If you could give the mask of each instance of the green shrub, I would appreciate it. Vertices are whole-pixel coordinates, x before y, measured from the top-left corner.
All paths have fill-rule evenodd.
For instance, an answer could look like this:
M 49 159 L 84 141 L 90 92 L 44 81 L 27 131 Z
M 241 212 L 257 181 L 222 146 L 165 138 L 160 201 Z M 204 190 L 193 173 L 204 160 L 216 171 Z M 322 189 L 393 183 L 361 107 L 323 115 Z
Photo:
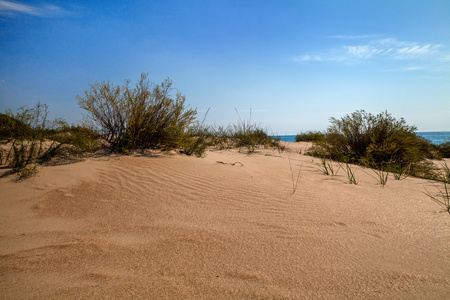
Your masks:
M 39 103 L 32 108 L 21 107 L 15 115 L 10 109 L 7 114 L 0 115 L 1 143 L 6 145 L 0 152 L 0 163 L 8 166 L 12 168 L 13 173 L 17 173 L 20 179 L 27 178 L 37 173 L 36 165 L 40 163 L 47 162 L 56 156 L 66 153 L 71 155 L 83 153 L 87 151 L 93 152 L 97 149 L 99 145 L 95 137 L 91 131 L 80 126 L 75 126 L 69 127 L 65 121 L 59 119 L 51 122 L 47 121 L 48 106 Z
M 436 146 L 437 152 L 438 150 L 438 155 L 443 158 L 450 158 L 450 141 L 449 141 Z
M 315 141 L 321 141 L 325 139 L 325 135 L 323 132 L 317 131 L 308 131 L 306 132 L 302 132 L 296 135 L 295 140 L 297 142 L 308 141 L 306 142 Z
M 1 162 L 12 168 L 13 173 L 19 173 L 20 177 L 23 178 L 28 177 L 35 173 L 35 166 L 29 167 L 44 153 L 43 146 L 45 138 L 45 130 L 48 123 L 47 120 L 48 107 L 39 103 L 33 108 L 21 107 L 15 116 L 10 109 L 6 115 L 2 115 L 1 132 L 2 130 L 2 144 L 9 144 L 9 151 L 5 150 L 3 156 L 6 158 Z M 25 174 L 22 177 L 20 174 Z
M 19 138 L 23 138 L 27 136 L 31 136 L 31 129 L 29 125 L 25 123 L 21 120 L 16 119 L 10 111 L 8 114 L 0 114 L 0 141 L 5 142 L 11 141 L 13 139 Z
M 205 120 L 209 110 L 206 113 L 202 122 L 197 124 L 197 126 L 191 126 L 188 132 L 180 142 L 180 145 L 182 149 L 182 153 L 190 156 L 195 155 L 199 157 L 203 156 L 207 148 L 211 143 L 209 137 L 210 133 L 209 131 L 209 127 L 204 125 Z
M 141 78 L 134 89 L 129 88 L 129 81 L 125 81 L 124 87 L 116 86 L 108 82 L 90 84 L 90 90 L 84 92 L 84 97 L 77 96 L 80 107 L 88 111 L 93 122 L 105 136 L 106 140 L 110 143 L 113 149 L 121 151 L 132 151 L 136 149 L 157 148 L 171 149 L 179 146 L 181 141 L 185 139 L 196 116 L 196 110 L 185 107 L 185 98 L 178 91 L 174 100 L 171 96 L 172 82 L 168 79 L 159 85 L 150 84 L 147 73 L 142 73 Z
M 433 158 L 432 147 L 429 141 L 421 137 L 415 133 L 416 127 L 407 125 L 403 118 L 397 120 L 386 112 L 376 115 L 369 114 L 362 110 L 345 116 L 341 119 L 331 118 L 331 126 L 326 130 L 324 140 L 315 141 L 313 147 L 309 149 L 309 154 L 321 157 L 325 156 L 338 161 L 344 161 L 363 165 L 381 170 L 389 170 L 393 164 L 397 170 L 404 170 L 408 169 L 410 175 L 430 176 L 433 171 L 431 165 L 424 163 L 425 158 Z

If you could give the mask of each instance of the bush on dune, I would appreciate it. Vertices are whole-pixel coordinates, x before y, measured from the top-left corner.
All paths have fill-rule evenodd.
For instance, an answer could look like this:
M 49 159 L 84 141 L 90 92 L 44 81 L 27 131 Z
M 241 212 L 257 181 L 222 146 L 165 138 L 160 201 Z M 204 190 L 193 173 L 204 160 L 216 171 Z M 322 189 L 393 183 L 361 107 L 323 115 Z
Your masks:
M 91 90 L 85 91 L 84 96 L 77 96 L 80 107 L 88 111 L 91 119 L 110 144 L 114 150 L 127 153 L 137 149 L 159 148 L 170 149 L 178 147 L 185 138 L 194 123 L 196 113 L 196 109 L 190 109 L 185 106 L 185 97 L 177 92 L 175 98 L 171 98 L 172 82 L 168 79 L 158 85 L 151 84 L 147 78 L 148 74 L 142 73 L 141 78 L 134 89 L 129 87 L 129 81 L 125 82 L 124 86 L 116 86 L 107 81 L 89 85 Z
M 86 129 L 79 126 L 74 126 L 70 127 L 64 120 L 47 121 L 48 110 L 48 106 L 39 103 L 31 108 L 21 107 L 15 115 L 10 109 L 7 113 L 0 116 L 0 130 L 1 134 L 0 138 L 1 142 L 4 146 L 0 151 L 0 164 L 5 165 L 11 168 L 13 173 L 17 173 L 20 178 L 26 178 L 35 174 L 37 165 L 49 161 L 54 157 L 63 155 L 65 153 L 76 154 L 80 154 L 87 151 L 94 151 L 98 146 L 94 136 Z
M 316 141 L 320 141 L 325 139 L 325 135 L 323 132 L 317 131 L 309 131 L 305 132 L 302 132 L 296 135 L 295 140 L 297 142 L 303 142 L 303 141 L 307 142 Z
M 415 134 L 417 127 L 407 125 L 403 118 L 397 120 L 386 112 L 374 115 L 361 110 L 345 116 L 340 119 L 330 118 L 331 124 L 325 133 L 325 140 L 317 141 L 309 151 L 311 155 L 330 158 L 334 160 L 360 164 L 373 168 L 393 171 L 398 170 L 403 171 L 407 169 L 410 175 L 432 178 L 434 169 L 432 165 L 425 158 L 433 158 L 432 146 L 429 141 Z
M 437 150 L 439 156 L 443 158 L 450 158 L 450 141 L 449 141 L 436 146 L 436 150 Z

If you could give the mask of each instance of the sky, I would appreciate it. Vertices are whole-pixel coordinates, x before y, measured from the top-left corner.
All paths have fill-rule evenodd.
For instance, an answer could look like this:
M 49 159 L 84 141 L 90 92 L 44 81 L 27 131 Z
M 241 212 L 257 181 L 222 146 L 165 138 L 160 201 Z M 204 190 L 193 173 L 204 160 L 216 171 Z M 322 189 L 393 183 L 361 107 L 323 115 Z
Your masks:
M 89 83 L 109 81 L 121 86 L 127 78 L 135 85 L 142 72 L 149 73 L 151 82 L 158 83 L 169 77 L 173 82 L 173 87 L 186 96 L 186 104 L 197 109 L 200 120 L 209 108 L 205 123 L 225 126 L 239 121 L 238 111 L 241 118 L 259 125 L 271 134 L 294 134 L 310 130 L 325 130 L 330 124 L 330 117 L 340 118 L 359 109 L 375 114 L 386 111 L 396 118 L 404 118 L 409 125 L 415 125 L 419 131 L 450 131 L 450 0 L 291 0 L 219 1 L 214 0 L 94 1 L 0 1 L 0 111 L 43 103 L 49 105 L 49 118 L 61 117 L 70 123 L 79 123 L 86 112 L 79 108 L 76 96 L 89 89 Z

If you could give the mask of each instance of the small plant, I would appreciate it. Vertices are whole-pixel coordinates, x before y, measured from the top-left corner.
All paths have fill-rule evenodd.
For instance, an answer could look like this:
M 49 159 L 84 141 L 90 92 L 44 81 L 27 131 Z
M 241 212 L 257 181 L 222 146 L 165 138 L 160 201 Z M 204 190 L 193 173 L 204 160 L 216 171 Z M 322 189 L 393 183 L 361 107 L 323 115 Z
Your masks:
M 340 165 L 339 167 L 336 171 L 331 160 L 327 160 L 325 157 L 321 157 L 320 160 L 320 164 L 317 164 L 319 171 L 327 175 L 333 175 L 331 176 L 337 175 L 338 170 L 339 172 Z
M 427 190 L 423 193 L 426 195 L 432 200 L 444 207 L 445 210 L 449 213 L 450 213 L 450 196 L 448 186 L 446 181 L 443 181 L 443 189 L 441 189 L 435 186 L 436 187 L 438 191 L 437 195 L 433 195 Z
M 346 170 L 348 179 L 350 184 L 358 185 L 356 184 L 358 184 L 356 179 L 355 176 L 356 169 L 352 169 L 348 162 L 345 162 Z
M 389 170 L 389 163 L 378 163 L 369 157 L 370 158 L 365 158 L 361 159 L 361 161 L 364 165 L 366 167 L 371 169 L 376 175 L 376 179 L 381 186 L 384 187 L 388 181 L 389 175 L 388 168 Z
M 377 175 L 377 179 L 381 186 L 384 187 L 386 184 L 388 180 L 389 174 L 384 168 L 379 168 L 381 169 L 372 169 L 375 173 Z
M 300 177 L 301 170 L 302 168 L 302 164 L 300 167 L 297 176 L 296 180 L 294 182 L 294 175 L 291 163 L 290 157 L 288 157 L 289 161 L 289 163 L 291 175 L 293 190 L 292 194 L 294 194 L 296 191 Z
M 402 180 L 408 177 L 408 173 L 410 169 L 411 165 L 412 164 L 407 164 L 406 166 L 402 166 L 401 164 L 392 163 L 388 165 L 388 167 L 389 171 L 393 173 L 394 177 L 394 179 L 398 180 Z

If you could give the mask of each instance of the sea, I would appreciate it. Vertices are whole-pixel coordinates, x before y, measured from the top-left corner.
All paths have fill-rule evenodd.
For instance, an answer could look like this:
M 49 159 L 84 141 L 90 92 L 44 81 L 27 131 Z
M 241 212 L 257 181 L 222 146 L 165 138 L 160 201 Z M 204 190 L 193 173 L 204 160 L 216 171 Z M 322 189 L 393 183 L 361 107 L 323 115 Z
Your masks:
M 432 144 L 438 145 L 446 142 L 450 142 L 450 131 L 440 131 L 438 132 L 417 132 L 417 134 L 431 141 Z M 287 142 L 295 142 L 295 139 L 296 135 L 280 135 L 278 136 L 274 136 L 274 138 L 278 138 L 282 141 Z

